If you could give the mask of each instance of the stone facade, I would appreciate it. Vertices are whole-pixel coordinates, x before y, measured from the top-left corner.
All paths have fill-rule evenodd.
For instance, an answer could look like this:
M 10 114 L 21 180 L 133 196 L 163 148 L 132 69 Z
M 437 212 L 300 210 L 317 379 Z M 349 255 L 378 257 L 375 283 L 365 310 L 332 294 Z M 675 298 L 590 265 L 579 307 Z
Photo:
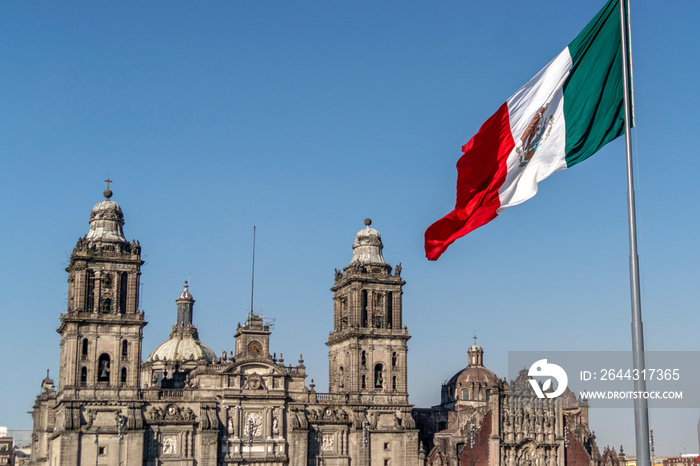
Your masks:
M 595 442 L 595 436 L 588 428 L 588 403 L 584 400 L 578 401 L 568 387 L 562 396 L 552 399 L 538 399 L 530 385 L 527 370 L 521 371 L 515 381 L 507 382 L 483 366 L 483 349 L 475 344 L 468 349 L 468 365 L 442 386 L 441 404 L 430 409 L 417 409 L 416 413 L 421 429 L 421 438 L 427 445 L 429 465 L 461 465 L 542 466 L 593 466 L 610 463 L 614 452 L 608 449 L 602 457 Z
M 91 210 L 89 233 L 78 240 L 68 267 L 68 305 L 57 330 L 61 337 L 59 385 L 57 391 L 52 380 L 46 377 L 32 412 L 34 424 L 31 464 L 62 465 L 201 465 L 250 464 L 276 466 L 424 465 L 425 461 L 407 392 L 407 351 L 408 331 L 402 323 L 402 289 L 401 266 L 393 268 L 383 260 L 381 236 L 368 222 L 356 236 L 350 265 L 335 273 L 333 330 L 328 338 L 330 378 L 329 393 L 316 393 L 314 384 L 306 385 L 306 370 L 301 356 L 296 364 L 288 364 L 270 353 L 270 327 L 261 316 L 251 312 L 235 332 L 235 353 L 217 355 L 201 341 L 193 321 L 195 301 L 187 285 L 176 300 L 177 318 L 170 335 L 143 363 L 141 350 L 145 314 L 137 306 L 142 259 L 140 243 L 126 240 L 123 233 L 124 215 L 107 189 L 105 198 Z
M 318 393 L 312 380 L 307 387 L 303 356 L 291 365 L 270 350 L 270 327 L 263 317 L 251 311 L 235 333 L 235 352 L 216 354 L 200 339 L 194 323 L 194 303 L 187 283 L 175 302 L 176 318 L 169 337 L 143 362 L 141 344 L 145 322 L 138 295 L 142 262 L 140 243 L 126 240 L 123 233 L 124 216 L 109 190 L 91 212 L 89 233 L 78 240 L 68 267 L 68 307 L 60 318 L 60 369 L 58 390 L 47 374 L 34 404 L 31 465 L 163 465 L 372 466 L 479 465 L 502 466 L 619 466 L 616 452 L 607 448 L 601 456 L 588 425 L 588 405 L 568 391 L 556 399 L 537 399 L 524 371 L 510 384 L 483 366 L 483 349 L 474 343 L 468 350 L 468 365 L 441 387 L 441 404 L 428 409 L 416 409 L 409 403 L 407 361 L 409 333 L 403 322 L 403 284 L 400 263 L 393 268 L 383 260 L 381 237 L 368 220 L 355 237 L 351 262 L 334 273 L 332 330 L 327 340 L 330 373 L 328 393 Z

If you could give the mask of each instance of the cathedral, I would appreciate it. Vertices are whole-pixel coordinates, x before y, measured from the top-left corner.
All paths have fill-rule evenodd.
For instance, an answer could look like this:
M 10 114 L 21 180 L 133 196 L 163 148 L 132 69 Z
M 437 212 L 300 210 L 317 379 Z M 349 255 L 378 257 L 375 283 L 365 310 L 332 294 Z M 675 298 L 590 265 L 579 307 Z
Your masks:
M 68 265 L 68 303 L 60 319 L 60 364 L 58 386 L 46 375 L 34 405 L 31 465 L 137 465 L 380 466 L 473 465 L 534 466 L 617 466 L 614 450 L 601 456 L 588 426 L 588 407 L 585 400 L 577 400 L 570 391 L 555 400 L 537 400 L 523 374 L 510 384 L 483 366 L 483 349 L 475 344 L 468 349 L 468 365 L 441 387 L 441 405 L 419 410 L 410 405 L 407 387 L 407 344 L 410 336 L 403 320 L 401 263 L 393 267 L 384 261 L 382 238 L 369 219 L 354 238 L 351 262 L 341 270 L 335 269 L 333 288 L 333 317 L 328 341 L 329 385 L 327 393 L 316 392 L 313 382 L 307 386 L 304 360 L 291 365 L 271 351 L 269 323 L 252 310 L 235 332 L 235 351 L 218 355 L 200 340 L 194 321 L 195 300 L 186 282 L 173 307 L 174 323 L 169 338 L 142 360 L 144 313 L 139 307 L 139 286 L 142 263 L 140 242 L 124 238 L 124 214 L 108 188 L 90 213 L 89 232 L 77 241 Z
M 137 307 L 142 262 L 140 243 L 124 238 L 124 215 L 108 188 L 102 200 L 91 210 L 88 233 L 77 241 L 68 265 L 68 306 L 60 318 L 60 371 L 57 391 L 52 379 L 45 378 L 33 409 L 32 464 L 61 465 L 234 465 L 305 466 L 310 465 L 343 466 L 368 464 L 417 466 L 424 463 L 407 390 L 407 342 L 410 337 L 402 321 L 402 280 L 400 264 L 393 269 L 383 258 L 381 237 L 368 220 L 354 239 L 352 260 L 342 271 L 335 271 L 333 325 L 327 342 L 331 375 L 328 393 L 317 393 L 313 384 L 306 385 L 306 369 L 301 358 L 296 365 L 271 355 L 269 325 L 253 311 L 235 333 L 235 353 L 217 356 L 200 338 L 193 322 L 195 300 L 187 285 L 177 298 L 173 314 L 176 318 L 169 339 L 142 361 L 144 312 Z

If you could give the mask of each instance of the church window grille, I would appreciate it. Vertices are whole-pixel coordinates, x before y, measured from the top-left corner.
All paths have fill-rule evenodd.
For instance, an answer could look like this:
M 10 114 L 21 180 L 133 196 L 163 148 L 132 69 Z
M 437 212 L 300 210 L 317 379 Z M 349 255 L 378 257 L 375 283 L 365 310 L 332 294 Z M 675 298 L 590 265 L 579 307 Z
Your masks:
M 87 367 L 83 366 L 81 369 L 80 382 L 80 386 L 85 386 L 87 383 Z
M 127 359 L 128 357 L 128 342 L 125 340 L 123 340 L 122 343 L 122 348 L 121 353 L 122 359 Z
M 106 354 L 102 354 L 99 358 L 97 367 L 98 373 L 97 372 L 98 378 L 98 382 L 106 383 L 108 384 L 110 380 L 110 370 L 111 372 L 110 364 L 111 360 L 110 356 Z
M 344 387 L 344 369 L 341 365 L 339 368 L 339 387 L 342 388 Z
M 361 353 L 361 364 L 363 367 L 366 366 L 366 352 L 363 350 Z
M 126 272 L 121 273 L 119 289 L 119 311 L 122 315 L 126 313 L 127 304 L 128 276 Z
M 361 377 L 361 388 L 366 388 L 366 377 L 367 376 L 363 375 Z
M 392 367 L 396 367 L 397 363 L 397 354 L 398 353 L 394 352 L 392 354 Z
M 392 390 L 396 390 L 397 384 L 396 376 L 393 376 L 392 379 Z
M 124 367 L 121 370 L 120 384 L 126 384 L 127 380 L 127 369 L 128 368 Z
M 374 372 L 374 387 L 375 389 L 379 389 L 383 388 L 383 365 L 380 363 L 375 365 Z

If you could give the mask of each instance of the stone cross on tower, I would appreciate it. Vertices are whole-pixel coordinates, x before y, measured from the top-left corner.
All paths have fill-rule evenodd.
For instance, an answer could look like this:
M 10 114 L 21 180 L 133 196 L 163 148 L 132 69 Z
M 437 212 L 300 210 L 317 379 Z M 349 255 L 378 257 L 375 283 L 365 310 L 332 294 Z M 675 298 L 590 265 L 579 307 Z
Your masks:
M 113 193 L 112 192 L 110 188 L 110 183 L 114 181 L 109 178 L 109 177 L 105 180 L 104 180 L 107 184 L 107 189 L 103 192 L 103 196 L 104 194 L 105 198 L 109 199 L 111 198 Z

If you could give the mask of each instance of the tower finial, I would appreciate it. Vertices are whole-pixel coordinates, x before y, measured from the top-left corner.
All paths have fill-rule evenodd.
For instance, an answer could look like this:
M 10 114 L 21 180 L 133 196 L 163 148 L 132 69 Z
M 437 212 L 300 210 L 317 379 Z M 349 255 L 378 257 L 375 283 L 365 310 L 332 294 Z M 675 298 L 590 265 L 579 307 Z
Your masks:
M 369 218 L 367 218 L 364 220 L 364 224 L 369 227 L 372 223 L 372 220 Z
M 474 344 L 476 347 L 477 343 L 476 342 L 478 337 L 476 335 L 474 331 L 473 341 L 474 339 Z
M 111 198 L 113 194 L 110 188 L 110 183 L 114 181 L 109 178 L 109 177 L 105 180 L 104 180 L 107 184 L 107 188 L 103 193 L 103 195 L 106 197 L 104 198 L 110 199 Z

